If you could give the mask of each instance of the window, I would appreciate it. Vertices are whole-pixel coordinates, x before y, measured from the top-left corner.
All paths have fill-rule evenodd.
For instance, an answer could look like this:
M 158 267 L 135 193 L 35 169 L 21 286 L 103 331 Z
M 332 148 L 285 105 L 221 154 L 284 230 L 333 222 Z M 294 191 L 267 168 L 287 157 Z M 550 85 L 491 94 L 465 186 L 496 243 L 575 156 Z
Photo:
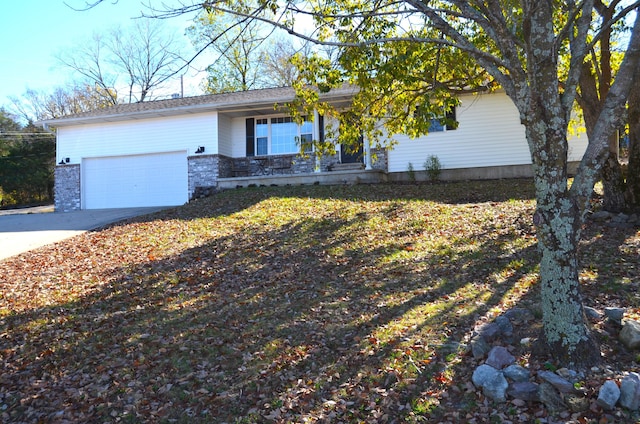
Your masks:
M 313 124 L 305 119 L 303 124 L 300 129 L 300 142 L 302 146 L 302 151 L 305 153 L 311 153 L 313 149 Z
M 268 119 L 256 119 L 256 155 L 268 155 Z
M 456 120 L 456 109 L 453 105 L 444 115 L 436 118 L 432 118 L 429 131 L 432 132 L 445 131 L 449 131 L 457 129 L 458 124 Z
M 302 143 L 303 151 L 308 152 L 312 151 L 313 129 L 313 123 L 305 120 L 303 124 L 299 125 L 294 122 L 291 117 L 276 117 L 268 119 L 256 119 L 255 136 L 256 155 L 270 155 L 297 153 L 300 151 L 300 143 Z
M 415 113 L 424 114 L 429 113 L 430 119 L 430 123 L 429 132 L 436 132 L 449 131 L 457 129 L 458 125 L 456 118 L 456 107 L 452 105 L 448 111 L 439 116 L 434 113 L 428 112 L 421 107 L 417 107 Z

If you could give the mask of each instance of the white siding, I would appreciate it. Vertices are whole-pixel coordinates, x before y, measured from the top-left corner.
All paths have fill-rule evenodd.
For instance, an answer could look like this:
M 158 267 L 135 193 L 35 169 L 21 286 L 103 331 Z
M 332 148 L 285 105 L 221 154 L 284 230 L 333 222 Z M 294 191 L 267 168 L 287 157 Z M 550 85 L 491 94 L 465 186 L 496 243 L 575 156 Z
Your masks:
M 423 170 L 423 164 L 428 155 L 436 155 L 446 169 L 531 164 L 524 126 L 520 123 L 518 110 L 504 92 L 471 96 L 463 96 L 456 111 L 459 128 L 451 131 L 435 132 L 416 139 L 411 139 L 403 134 L 394 137 L 398 142 L 389 153 L 389 172 L 406 172 L 410 161 L 416 171 Z M 586 148 L 586 136 L 570 138 L 569 160 L 574 161 L 580 160 Z
M 207 154 L 214 154 L 218 153 L 217 113 L 211 113 L 128 121 L 109 123 L 103 123 L 59 128 L 57 140 L 58 159 L 70 157 L 70 163 L 80 163 L 83 158 L 112 156 L 133 155 L 149 153 L 168 152 L 186 150 L 190 155 L 200 146 L 205 146 Z
M 522 164 L 530 163 L 530 156 L 526 142 L 524 128 L 520 123 L 517 110 L 505 94 L 489 94 L 491 95 L 464 96 L 456 111 L 459 127 L 455 130 L 431 133 L 420 138 L 412 139 L 404 135 L 393 136 L 398 142 L 389 153 L 389 172 L 405 172 L 411 161 L 415 170 L 423 170 L 423 163 L 429 155 L 436 155 L 445 169 Z
M 580 161 L 586 150 L 588 142 L 588 139 L 584 131 L 581 131 L 576 134 L 572 136 L 569 136 L 569 146 L 568 159 L 571 163 L 571 161 Z
M 233 141 L 232 136 L 233 131 L 232 122 L 231 118 L 224 115 L 218 115 L 218 152 L 219 154 L 231 157 L 233 152 L 233 148 L 232 145 Z
M 232 144 L 230 157 L 246 157 L 246 118 L 242 118 L 236 118 L 232 119 L 231 126 L 231 136 Z

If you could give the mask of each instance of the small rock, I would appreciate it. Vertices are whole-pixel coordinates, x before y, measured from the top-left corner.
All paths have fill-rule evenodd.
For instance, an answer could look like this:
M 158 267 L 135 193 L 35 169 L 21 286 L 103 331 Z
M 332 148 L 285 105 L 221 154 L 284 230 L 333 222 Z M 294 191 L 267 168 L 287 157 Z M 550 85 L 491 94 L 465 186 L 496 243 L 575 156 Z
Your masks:
M 537 376 L 551 384 L 562 393 L 571 393 L 576 391 L 572 383 L 556 374 L 552 372 L 548 371 L 539 371 Z
M 497 369 L 501 369 L 515 362 L 515 357 L 509 353 L 505 347 L 500 346 L 496 346 L 489 352 L 488 357 L 485 363 Z
M 556 372 L 557 374 L 566 379 L 575 381 L 575 380 L 578 375 L 575 371 L 562 367 L 564 368 L 557 369 Z
M 603 314 L 594 308 L 586 306 L 584 308 L 587 318 L 593 321 L 598 321 L 602 319 Z
M 623 213 L 620 213 L 612 217 L 612 222 L 621 223 L 627 223 L 629 220 L 629 216 Z
M 525 347 L 529 347 L 531 345 L 532 341 L 530 337 L 525 337 L 520 340 L 520 345 Z
M 475 359 L 481 359 L 485 357 L 489 351 L 490 351 L 491 347 L 485 339 L 481 336 L 476 336 L 470 340 L 470 345 L 472 354 Z
M 598 211 L 593 213 L 590 216 L 592 220 L 599 222 L 605 221 L 612 218 L 612 214 L 606 211 Z
M 526 405 L 526 401 L 521 399 L 516 398 L 511 401 L 511 402 L 514 406 L 521 407 L 525 406 Z
M 604 309 L 605 316 L 609 319 L 616 322 L 620 323 L 623 317 L 625 312 L 625 308 L 608 307 Z
M 564 401 L 570 410 L 575 413 L 587 411 L 589 408 L 590 402 L 587 397 L 575 394 L 566 394 L 564 397 Z
M 620 390 L 618 386 L 615 382 L 611 380 L 607 380 L 600 389 L 597 400 L 597 404 L 604 409 L 608 410 L 612 410 L 614 408 L 620 397 Z
M 495 340 L 500 336 L 501 332 L 500 327 L 494 322 L 490 323 L 486 323 L 478 327 L 476 330 L 486 341 L 491 342 Z
M 551 415 L 555 415 L 567 409 L 567 405 L 563 402 L 562 398 L 554 386 L 547 382 L 542 382 L 539 386 L 538 394 L 541 402 L 544 404 L 548 411 Z
M 538 384 L 527 381 L 523 382 L 515 382 L 509 385 L 507 392 L 510 396 L 516 399 L 520 399 L 526 401 L 539 401 L 539 388 Z
M 484 364 L 478 367 L 474 372 L 471 379 L 476 387 L 482 387 L 484 395 L 497 402 L 502 402 L 506 401 L 506 391 L 508 387 L 508 383 L 502 372 L 488 365 Z
M 508 337 L 512 335 L 513 333 L 513 327 L 510 321 L 506 316 L 503 315 L 496 317 L 495 322 L 498 326 L 502 334 Z
M 512 364 L 507 367 L 503 370 L 505 376 L 515 382 L 521 382 L 528 381 L 530 377 L 530 371 L 525 368 L 521 366 L 516 364 Z
M 533 319 L 533 315 L 528 309 L 522 308 L 512 308 L 504 313 L 503 316 L 510 320 L 510 322 L 522 323 L 527 322 Z
M 630 349 L 635 349 L 640 348 L 640 322 L 631 320 L 625 320 L 621 331 L 619 337 L 622 343 Z
M 640 407 L 640 375 L 632 372 L 622 379 L 620 387 L 620 405 L 630 410 L 637 411 Z

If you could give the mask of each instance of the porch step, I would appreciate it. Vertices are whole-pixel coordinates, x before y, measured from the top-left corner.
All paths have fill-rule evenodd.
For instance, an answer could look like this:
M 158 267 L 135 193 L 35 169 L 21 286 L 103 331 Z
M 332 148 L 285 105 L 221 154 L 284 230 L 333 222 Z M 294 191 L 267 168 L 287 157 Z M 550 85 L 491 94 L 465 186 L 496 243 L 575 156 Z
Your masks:
M 330 171 L 342 171 L 355 170 L 359 170 L 364 169 L 364 164 L 360 163 L 338 163 L 340 164 L 335 164 L 330 167 Z

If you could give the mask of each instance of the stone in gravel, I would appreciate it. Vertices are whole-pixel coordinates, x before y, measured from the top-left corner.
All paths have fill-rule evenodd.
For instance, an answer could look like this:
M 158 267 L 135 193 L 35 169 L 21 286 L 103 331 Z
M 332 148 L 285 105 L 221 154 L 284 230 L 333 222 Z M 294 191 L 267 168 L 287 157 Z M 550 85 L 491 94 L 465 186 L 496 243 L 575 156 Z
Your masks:
M 604 313 L 607 318 L 613 321 L 620 323 L 623 317 L 625 312 L 624 308 L 611 307 L 607 307 L 604 309 Z
M 548 412 L 552 415 L 556 415 L 561 412 L 567 410 L 567 405 L 563 402 L 562 398 L 554 386 L 547 382 L 542 382 L 539 386 L 538 394 L 541 402 L 544 404 Z
M 484 364 L 478 367 L 474 372 L 471 379 L 476 387 L 482 387 L 484 395 L 497 402 L 502 402 L 506 401 L 506 390 L 508 387 L 508 383 L 502 372 L 488 365 Z
M 557 374 L 564 378 L 568 380 L 575 380 L 578 376 L 577 372 L 569 369 L 567 368 L 560 368 L 555 371 L 556 373 Z
M 521 382 L 528 381 L 530 377 L 530 371 L 525 368 L 521 366 L 516 364 L 512 364 L 507 367 L 503 370 L 505 376 L 515 382 Z
M 508 337 L 512 335 L 513 333 L 513 327 L 509 319 L 505 316 L 501 315 L 502 316 L 498 316 L 495 320 L 496 325 L 499 327 L 502 334 Z
M 573 412 L 576 413 L 587 411 L 590 405 L 590 402 L 588 398 L 584 396 L 575 394 L 567 394 L 564 396 L 564 400 L 569 409 Z
M 488 355 L 487 359 L 485 363 L 497 369 L 501 369 L 515 362 L 515 357 L 509 353 L 505 347 L 497 346 L 492 348 Z
M 472 354 L 475 359 L 481 359 L 485 357 L 489 351 L 490 351 L 491 347 L 488 343 L 483 337 L 478 335 L 471 339 L 470 344 Z
M 609 410 L 613 410 L 620 397 L 620 390 L 618 386 L 615 381 L 611 380 L 607 380 L 600 389 L 597 400 L 597 404 L 604 409 Z
M 619 401 L 622 406 L 630 410 L 637 411 L 640 407 L 640 375 L 632 372 L 622 379 L 620 387 L 620 397 Z
M 572 383 L 558 375 L 552 372 L 548 371 L 538 371 L 538 377 L 553 385 L 558 390 L 563 393 L 570 393 L 575 392 L 575 388 Z
M 515 382 L 509 385 L 507 392 L 512 398 L 528 401 L 539 401 L 539 388 L 538 384 L 532 382 L 526 381 L 521 382 Z
M 630 349 L 635 349 L 640 348 L 640 322 L 631 320 L 625 320 L 621 331 L 619 337 L 622 343 Z

